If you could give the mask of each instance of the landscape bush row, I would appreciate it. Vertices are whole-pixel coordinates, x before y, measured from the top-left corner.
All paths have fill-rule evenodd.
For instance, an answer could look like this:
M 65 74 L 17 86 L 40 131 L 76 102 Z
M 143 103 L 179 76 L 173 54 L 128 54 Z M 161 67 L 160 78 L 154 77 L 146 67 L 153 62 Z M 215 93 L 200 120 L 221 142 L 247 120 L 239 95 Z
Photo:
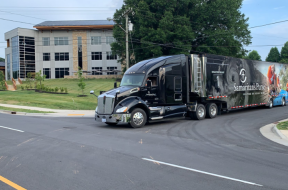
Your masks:
M 36 88 L 36 90 L 43 92 L 47 92 L 62 93 L 68 93 L 68 89 L 63 87 L 59 87 L 59 88 L 57 87 L 53 88 L 48 86 L 44 86 L 44 84 L 40 84 L 42 85 L 37 85 Z M 21 86 L 21 90 L 26 90 L 24 89 L 28 90 L 31 89 L 31 86 L 27 85 L 25 86 Z

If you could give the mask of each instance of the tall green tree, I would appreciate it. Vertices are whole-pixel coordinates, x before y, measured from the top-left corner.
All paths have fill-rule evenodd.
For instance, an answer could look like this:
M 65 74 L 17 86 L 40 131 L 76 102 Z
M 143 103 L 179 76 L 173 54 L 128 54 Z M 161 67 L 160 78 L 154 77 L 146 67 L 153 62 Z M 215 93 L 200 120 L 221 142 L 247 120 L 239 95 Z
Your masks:
M 114 17 L 116 24 L 113 30 L 113 35 L 117 41 L 111 44 L 113 53 L 119 55 L 122 63 L 125 61 L 125 33 L 119 26 L 125 27 L 125 18 L 123 14 L 127 8 L 132 8 L 135 14 L 129 13 L 129 19 L 134 25 L 133 32 L 129 34 L 129 43 L 130 55 L 133 54 L 137 61 L 159 56 L 186 53 L 197 53 L 202 52 L 223 55 L 227 56 L 242 57 L 249 51 L 244 50 L 244 45 L 249 45 L 251 42 L 251 37 L 247 22 L 248 20 L 243 13 L 240 12 L 243 0 L 235 0 L 231 1 L 223 0 L 155 0 L 124 0 L 125 5 L 120 9 L 115 12 Z
M 0 62 L 5 62 L 5 59 L 1 57 L 0 58 Z
M 288 42 L 286 42 L 284 46 L 283 48 L 282 46 L 281 53 L 281 61 L 279 62 L 284 63 L 288 63 Z
M 248 55 L 248 56 L 244 57 L 247 59 L 254 60 L 262 61 L 261 58 L 261 57 L 257 51 L 255 50 L 251 51 Z
M 280 55 L 279 51 L 277 47 L 272 47 L 266 59 L 266 61 L 271 62 L 279 62 L 280 60 Z

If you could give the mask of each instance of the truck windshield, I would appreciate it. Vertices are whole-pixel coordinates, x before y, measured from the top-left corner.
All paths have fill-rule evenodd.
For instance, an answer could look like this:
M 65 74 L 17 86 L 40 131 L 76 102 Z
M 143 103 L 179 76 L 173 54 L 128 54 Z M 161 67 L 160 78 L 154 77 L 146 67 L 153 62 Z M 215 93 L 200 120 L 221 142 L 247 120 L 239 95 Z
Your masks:
M 120 87 L 121 86 L 141 86 L 145 75 L 143 74 L 128 74 L 124 75 L 121 81 Z

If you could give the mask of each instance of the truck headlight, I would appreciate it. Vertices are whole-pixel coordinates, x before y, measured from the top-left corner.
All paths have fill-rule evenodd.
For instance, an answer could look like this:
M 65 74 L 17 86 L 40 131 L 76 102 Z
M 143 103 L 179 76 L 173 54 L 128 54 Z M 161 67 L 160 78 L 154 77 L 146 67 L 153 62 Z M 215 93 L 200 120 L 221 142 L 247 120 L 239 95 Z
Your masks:
M 98 111 L 98 105 L 95 110 L 95 113 L 99 112 Z
M 123 107 L 118 109 L 117 108 L 116 113 L 123 113 L 127 111 L 128 109 L 128 107 Z

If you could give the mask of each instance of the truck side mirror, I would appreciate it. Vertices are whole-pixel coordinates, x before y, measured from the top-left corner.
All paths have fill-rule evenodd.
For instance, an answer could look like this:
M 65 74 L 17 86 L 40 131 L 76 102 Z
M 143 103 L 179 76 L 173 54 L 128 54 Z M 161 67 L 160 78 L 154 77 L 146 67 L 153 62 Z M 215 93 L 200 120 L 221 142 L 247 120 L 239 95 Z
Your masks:
M 114 88 L 117 88 L 117 82 L 114 82 Z
M 91 89 L 90 94 L 92 94 L 97 97 L 99 96 L 95 95 L 93 89 L 92 91 Z
M 151 80 L 149 80 L 145 83 L 147 84 L 147 88 L 150 89 L 151 89 L 152 85 L 152 84 Z

